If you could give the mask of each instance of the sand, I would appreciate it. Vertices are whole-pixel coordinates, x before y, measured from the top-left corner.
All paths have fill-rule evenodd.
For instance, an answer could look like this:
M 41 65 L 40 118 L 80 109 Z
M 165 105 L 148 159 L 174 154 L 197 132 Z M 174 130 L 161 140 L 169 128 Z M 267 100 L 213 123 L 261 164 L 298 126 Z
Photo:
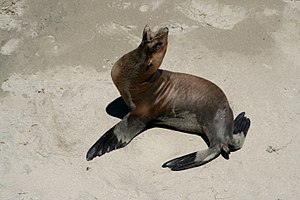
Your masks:
M 299 199 L 300 195 L 299 119 L 300 111 L 300 2 L 291 0 L 263 0 L 241 1 L 236 0 L 168 1 L 93 1 L 51 0 L 45 1 L 23 0 L 0 0 L 0 196 L 0 200 L 61 199 L 81 199 L 85 200 L 100 199 L 160 199 L 245 200 L 249 199 L 280 200 Z M 160 166 L 165 162 L 179 156 L 206 148 L 204 141 L 199 137 L 164 129 L 151 129 L 138 136 L 126 147 L 89 162 L 85 161 L 85 155 L 90 146 L 107 130 L 120 120 L 105 113 L 105 107 L 119 95 L 110 77 L 110 71 L 113 64 L 120 56 L 136 47 L 140 41 L 143 28 L 147 23 L 152 27 L 168 26 L 170 30 L 168 51 L 161 68 L 193 74 L 212 80 L 224 90 L 236 115 L 244 110 L 251 119 L 252 124 L 243 148 L 231 154 L 229 160 L 220 157 L 201 167 L 175 173 Z

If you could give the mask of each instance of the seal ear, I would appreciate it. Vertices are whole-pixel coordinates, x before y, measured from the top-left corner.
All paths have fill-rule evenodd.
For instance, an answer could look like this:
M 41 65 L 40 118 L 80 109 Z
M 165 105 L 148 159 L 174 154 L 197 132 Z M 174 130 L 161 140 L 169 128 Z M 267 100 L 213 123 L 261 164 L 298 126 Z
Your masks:
M 147 25 L 146 25 L 143 31 L 143 39 L 142 40 L 147 42 L 148 40 L 148 43 L 151 39 L 151 30 L 149 26 Z

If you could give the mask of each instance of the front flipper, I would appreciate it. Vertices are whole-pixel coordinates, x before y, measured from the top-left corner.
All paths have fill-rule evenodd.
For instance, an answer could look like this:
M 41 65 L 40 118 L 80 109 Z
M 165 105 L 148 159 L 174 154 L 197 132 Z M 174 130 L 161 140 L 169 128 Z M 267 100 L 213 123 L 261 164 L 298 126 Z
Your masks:
M 204 164 L 214 159 L 220 155 L 221 151 L 221 149 L 219 145 L 215 145 L 215 146 L 209 148 L 209 149 L 192 153 L 187 155 L 182 156 L 171 160 L 162 165 L 163 168 L 167 167 L 171 169 L 173 171 L 178 171 L 187 169 L 199 166 Z
M 121 148 L 125 146 L 136 136 L 144 130 L 146 126 L 146 122 L 141 119 L 134 116 L 130 114 L 128 114 L 117 124 L 109 130 L 91 147 L 87 153 L 86 158 L 87 162 L 98 156 L 102 156 L 104 154 L 117 149 Z

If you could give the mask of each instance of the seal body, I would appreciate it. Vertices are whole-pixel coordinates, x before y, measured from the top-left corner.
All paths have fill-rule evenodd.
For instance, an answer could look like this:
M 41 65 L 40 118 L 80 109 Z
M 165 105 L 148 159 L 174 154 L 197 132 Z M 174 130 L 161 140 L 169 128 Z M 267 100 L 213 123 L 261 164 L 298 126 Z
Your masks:
M 223 152 L 227 155 L 232 151 L 236 150 L 241 148 L 243 144 L 250 125 L 250 120 L 242 113 L 234 120 L 232 111 L 224 92 L 215 84 L 205 79 L 193 75 L 168 71 L 159 69 L 167 49 L 168 41 L 168 28 L 160 28 L 157 32 L 152 32 L 149 26 L 145 26 L 143 33 L 143 38 L 141 44 L 134 50 L 121 57 L 115 64 L 112 69 L 112 79 L 126 104 L 130 108 L 130 112 L 117 124 L 104 134 L 90 149 L 87 154 L 87 160 L 91 160 L 95 157 L 125 146 L 136 136 L 145 130 L 149 127 L 162 126 L 176 130 L 198 134 L 203 134 L 207 137 L 209 147 L 205 150 L 195 152 L 166 162 L 162 167 L 168 167 L 172 170 L 182 170 L 202 165 L 210 161 L 218 156 Z

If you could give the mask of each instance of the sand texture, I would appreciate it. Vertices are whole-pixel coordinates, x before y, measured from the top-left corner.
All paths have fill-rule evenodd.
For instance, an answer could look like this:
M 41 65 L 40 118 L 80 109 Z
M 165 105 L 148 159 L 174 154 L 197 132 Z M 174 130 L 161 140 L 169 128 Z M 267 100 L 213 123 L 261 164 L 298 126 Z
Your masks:
M 300 0 L 259 0 L 243 1 L 208 0 L 172 1 L 160 0 L 152 1 L 92 0 L 88 1 L 80 0 L 0 0 L 0 200 L 65 200 L 126 199 L 149 200 L 185 199 L 218 200 L 289 200 L 300 199 L 300 135 Z M 156 128 L 147 131 L 137 137 L 126 147 L 89 162 L 85 161 L 85 155 L 93 142 L 120 120 L 105 113 L 106 106 L 120 95 L 109 77 L 112 65 L 119 57 L 136 47 L 140 42 L 143 28 L 147 24 L 154 28 L 166 26 L 170 29 L 168 50 L 161 68 L 193 74 L 211 80 L 224 90 L 236 115 L 244 110 L 253 122 L 242 149 L 230 154 L 230 159 L 226 160 L 221 156 L 206 165 L 185 171 L 175 172 L 160 167 L 164 162 L 179 156 L 206 148 L 205 142 L 199 137 L 169 130 Z

